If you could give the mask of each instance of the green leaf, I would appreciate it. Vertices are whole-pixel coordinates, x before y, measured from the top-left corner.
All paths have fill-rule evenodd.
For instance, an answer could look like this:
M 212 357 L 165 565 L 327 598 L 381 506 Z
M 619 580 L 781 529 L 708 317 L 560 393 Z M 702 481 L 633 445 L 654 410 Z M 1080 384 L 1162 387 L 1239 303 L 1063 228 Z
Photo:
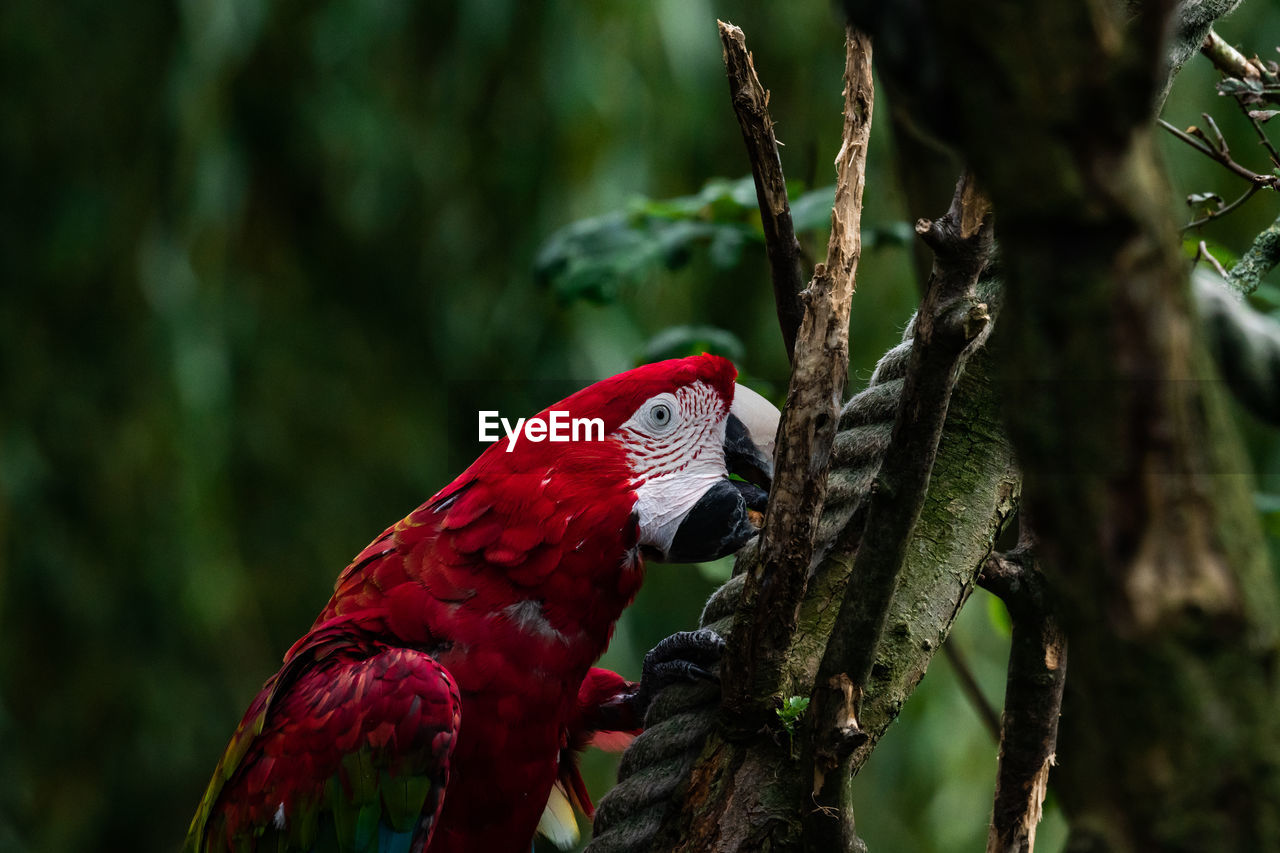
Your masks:
M 1006 638 L 1011 637 L 1012 631 L 1011 618 L 1006 607 L 1001 599 L 995 595 L 987 595 L 987 611 L 990 622 L 997 633 Z
M 620 286 L 638 282 L 658 268 L 677 269 L 689 261 L 691 245 L 698 242 L 709 242 L 715 234 L 716 226 L 702 222 L 669 220 L 647 217 L 635 224 L 627 214 L 615 212 L 603 216 L 572 223 L 551 236 L 535 260 L 535 275 L 543 283 L 551 286 L 557 297 L 566 302 L 578 299 L 607 303 L 616 299 Z
M 1239 78 L 1227 77 L 1218 82 L 1217 89 L 1221 95 L 1258 95 L 1262 93 L 1264 88 L 1260 80 L 1251 78 Z
M 788 737 L 790 751 L 794 759 L 795 749 L 794 736 L 797 723 L 802 719 L 810 703 L 809 697 L 792 696 L 785 699 L 781 707 L 776 709 L 777 715 Z
M 810 703 L 810 697 L 792 696 L 785 700 L 782 707 L 777 709 L 778 716 L 787 730 L 792 731 L 796 722 L 802 718 Z
M 791 192 L 791 208 L 793 227 L 797 234 L 802 234 L 825 230 L 830 227 L 831 217 L 835 194 L 834 184 L 812 190 L 797 196 Z
M 1219 209 L 1223 206 L 1224 202 L 1223 198 L 1218 194 L 1211 192 L 1189 193 L 1186 198 L 1187 205 L 1191 207 L 1196 207 L 1202 205 L 1207 205 L 1212 201 L 1214 210 Z
M 723 356 L 738 363 L 745 358 L 745 346 L 737 336 L 726 330 L 711 325 L 683 325 L 665 329 L 655 335 L 645 344 L 644 361 L 648 362 L 699 354 L 706 352 Z
M 640 283 L 660 270 L 676 270 L 689 262 L 696 250 L 706 250 L 709 262 L 717 269 L 732 269 L 741 264 L 745 247 L 750 243 L 761 244 L 765 241 L 751 176 L 735 180 L 712 179 L 696 194 L 661 200 L 637 198 L 624 209 L 571 223 L 553 233 L 546 241 L 534 262 L 534 276 L 564 302 L 582 299 L 603 304 L 615 301 L 624 287 Z M 798 236 L 828 229 L 834 197 L 834 185 L 803 192 L 799 185 L 789 185 L 793 226 Z M 915 236 L 909 223 L 893 222 L 865 228 L 862 241 L 867 248 L 907 245 Z

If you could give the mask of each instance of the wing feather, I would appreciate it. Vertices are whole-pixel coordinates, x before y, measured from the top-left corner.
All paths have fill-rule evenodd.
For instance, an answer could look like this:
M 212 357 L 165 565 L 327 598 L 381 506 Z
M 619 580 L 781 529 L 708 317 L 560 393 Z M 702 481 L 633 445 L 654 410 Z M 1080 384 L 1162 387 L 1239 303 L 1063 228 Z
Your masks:
M 460 720 L 460 701 L 456 685 L 447 670 L 424 651 L 356 641 L 339 626 L 329 626 L 291 654 L 288 665 L 270 681 L 248 711 L 222 759 L 193 823 L 184 849 L 193 853 L 229 850 L 305 851 L 331 848 L 346 853 L 421 853 L 429 840 L 443 800 L 449 763 Z

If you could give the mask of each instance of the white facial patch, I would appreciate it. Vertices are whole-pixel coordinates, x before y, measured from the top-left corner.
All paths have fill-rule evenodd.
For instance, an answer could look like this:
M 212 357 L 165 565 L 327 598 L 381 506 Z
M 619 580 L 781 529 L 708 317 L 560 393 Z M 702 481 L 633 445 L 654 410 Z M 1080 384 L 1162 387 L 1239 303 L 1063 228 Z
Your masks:
M 617 432 L 627 454 L 634 477 L 640 543 L 667 554 L 683 519 L 707 490 L 726 475 L 723 446 L 726 426 L 726 403 L 708 384 L 700 382 L 678 389 L 675 394 L 664 393 L 647 400 Z

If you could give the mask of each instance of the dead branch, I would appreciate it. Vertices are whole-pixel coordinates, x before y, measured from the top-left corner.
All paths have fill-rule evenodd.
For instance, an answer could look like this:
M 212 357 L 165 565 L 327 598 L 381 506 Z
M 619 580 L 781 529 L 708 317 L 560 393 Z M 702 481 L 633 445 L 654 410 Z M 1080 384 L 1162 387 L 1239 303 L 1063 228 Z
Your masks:
M 1210 144 L 1202 131 L 1194 127 L 1186 131 L 1181 130 L 1163 119 L 1157 119 L 1158 124 L 1177 138 L 1257 187 L 1275 189 L 1280 180 L 1280 176 L 1272 174 L 1260 174 L 1239 163 L 1233 159 L 1225 145 Z
M 845 114 L 842 146 L 836 159 L 837 185 L 826 264 L 817 265 L 811 285 L 801 294 L 805 311 L 796 341 L 788 398 L 780 425 L 775 475 L 759 547 L 760 559 L 747 575 L 733 630 L 734 640 L 723 665 L 724 708 L 729 719 L 758 722 L 770 712 L 770 698 L 776 693 L 813 553 L 815 532 L 826 492 L 827 474 L 848 367 L 848 323 L 857 262 L 860 255 L 860 215 L 873 99 L 870 41 L 851 29 L 846 37 Z
M 1025 538 L 1014 551 L 989 557 L 979 577 L 979 584 L 1003 600 L 1010 613 L 1013 628 L 1001 733 L 999 764 L 987 853 L 1032 853 L 1051 767 L 1054 763 L 1058 724 L 1065 681 L 1067 658 L 1067 640 L 1059 621 L 1051 592 L 1035 564 L 1032 543 Z
M 808 850 L 845 849 L 852 840 L 852 820 L 841 812 L 848 757 L 865 738 L 858 723 L 861 702 L 884 627 L 890 603 L 926 493 L 952 389 L 959 372 L 963 353 L 987 325 L 987 309 L 975 296 L 977 279 L 989 259 L 992 244 L 990 205 L 967 173 L 959 181 L 950 210 L 938 221 L 920 220 L 916 231 L 935 253 L 935 264 L 916 321 L 916 335 L 891 440 L 868 503 L 865 527 L 836 621 L 818 671 L 810 712 L 814 809 L 806 818 L 805 841 Z
M 804 281 L 800 246 L 795 234 L 773 121 L 768 111 L 769 93 L 761 84 L 754 68 L 752 54 L 747 50 L 743 30 L 730 24 L 717 20 L 732 101 L 750 161 L 770 269 L 779 324 L 789 360 L 794 361 L 795 340 L 804 314 L 800 294 Z

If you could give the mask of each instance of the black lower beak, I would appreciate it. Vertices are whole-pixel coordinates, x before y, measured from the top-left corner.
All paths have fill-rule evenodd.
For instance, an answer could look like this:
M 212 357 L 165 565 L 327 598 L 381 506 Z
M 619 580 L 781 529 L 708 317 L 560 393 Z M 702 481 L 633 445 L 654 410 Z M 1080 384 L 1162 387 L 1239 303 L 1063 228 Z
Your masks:
M 666 558 L 673 562 L 702 562 L 717 559 L 732 553 L 748 542 L 758 531 L 749 514 L 752 504 L 762 509 L 768 494 L 752 484 L 725 478 L 715 483 L 694 506 L 680 524 Z

